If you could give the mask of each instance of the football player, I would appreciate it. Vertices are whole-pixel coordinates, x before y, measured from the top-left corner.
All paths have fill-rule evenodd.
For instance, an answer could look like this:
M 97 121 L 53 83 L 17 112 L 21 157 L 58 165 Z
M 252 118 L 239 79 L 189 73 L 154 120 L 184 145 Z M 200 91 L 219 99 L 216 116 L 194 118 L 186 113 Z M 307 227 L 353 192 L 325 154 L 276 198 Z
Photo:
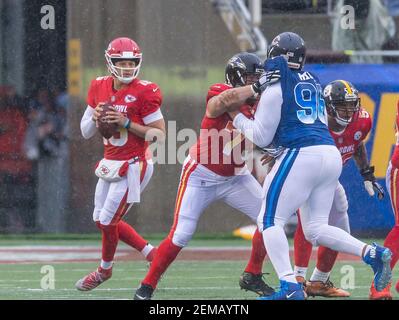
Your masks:
M 344 80 L 336 80 L 329 83 L 325 88 L 323 94 L 327 112 L 328 127 L 337 147 L 341 154 L 343 166 L 353 157 L 364 181 L 364 187 L 370 196 L 377 195 L 380 200 L 384 197 L 383 189 L 374 176 L 374 167 L 370 166 L 364 141 L 371 129 L 372 125 L 371 117 L 365 109 L 361 108 L 358 90 L 349 82 Z M 298 282 L 305 284 L 305 291 L 310 296 L 337 297 L 349 297 L 351 293 L 335 287 L 329 279 L 330 273 L 337 257 L 338 252 L 322 246 L 318 249 L 317 265 L 309 281 L 305 282 L 307 269 L 312 251 L 312 244 L 305 239 L 299 216 L 298 225 L 294 238 L 295 266 L 294 270 Z M 348 213 L 348 201 L 343 187 L 339 182 L 334 195 L 329 218 L 329 224 L 350 232 Z M 380 295 L 384 293 L 373 290 Z
M 393 254 L 391 264 L 391 268 L 394 268 L 399 258 L 399 178 L 398 180 L 399 165 L 399 100 L 397 105 L 396 126 L 396 136 L 397 140 L 395 148 L 387 169 L 386 178 L 386 184 L 390 197 L 395 219 L 395 224 L 394 226 L 385 239 L 384 245 L 391 250 Z M 375 292 L 373 283 L 370 290 L 370 299 L 391 299 L 392 297 L 390 290 L 391 283 L 382 293 Z M 399 280 L 395 287 L 397 292 L 399 292 Z
M 254 54 L 245 52 L 234 55 L 228 62 L 225 72 L 226 83 L 219 83 L 212 85 L 208 91 L 206 109 L 201 125 L 200 136 L 196 144 L 191 148 L 190 152 L 183 165 L 175 206 L 174 222 L 167 238 L 162 241 L 148 272 L 134 296 L 134 300 L 149 300 L 152 296 L 160 278 L 177 256 L 180 251 L 187 245 L 196 230 L 197 224 L 204 210 L 213 202 L 220 200 L 239 210 L 255 221 L 262 202 L 261 186 L 250 173 L 241 155 L 245 148 L 248 141 L 232 127 L 232 108 L 240 108 L 247 118 L 251 118 L 253 114 L 253 108 L 256 101 L 252 95 L 244 98 L 239 94 L 241 87 L 256 82 L 263 72 L 262 64 L 259 58 Z M 263 259 L 266 254 L 261 235 L 258 231 L 254 236 L 251 257 L 243 275 L 243 289 L 254 291 L 261 295 L 270 295 L 275 291 L 262 280 L 262 269 Z
M 329 132 L 326 122 L 325 107 L 319 82 L 313 74 L 302 70 L 306 56 L 306 49 L 303 39 L 295 33 L 285 32 L 274 38 L 268 51 L 268 59 L 265 63 L 266 73 L 253 85 L 242 88 L 241 94 L 250 96 L 253 92 L 262 94 L 253 119 L 249 119 L 240 113 L 234 116 L 233 125 L 244 134 L 250 133 L 252 141 L 260 147 L 266 147 L 273 142 L 275 146 L 285 148 L 266 178 L 263 188 L 264 192 L 264 201 L 258 217 L 258 228 L 262 233 L 266 250 L 280 280 L 281 289 L 270 296 L 260 297 L 261 300 L 304 300 L 305 296 L 302 284 L 297 281 L 290 262 L 288 241 L 283 228 L 287 221 L 298 208 L 302 208 L 301 217 L 305 238 L 315 245 L 322 245 L 332 249 L 361 257 L 365 263 L 371 266 L 374 272 L 375 287 L 379 291 L 386 287 L 391 278 L 390 262 L 391 258 L 390 250 L 375 244 L 369 245 L 353 237 L 342 229 L 329 225 L 328 220 L 334 195 L 342 168 L 342 158 Z M 266 87 L 267 75 L 278 73 L 281 80 Z
M 150 158 L 146 153 L 148 145 L 147 136 L 152 135 L 161 136 L 165 134 L 165 125 L 161 110 L 162 97 L 160 88 L 154 83 L 148 81 L 140 80 L 138 76 L 142 61 L 142 54 L 138 45 L 130 38 L 123 37 L 113 40 L 105 51 L 106 64 L 111 75 L 98 78 L 92 81 L 88 93 L 86 110 L 81 120 L 81 131 L 84 138 L 89 139 L 95 135 L 99 126 L 98 121 L 104 104 L 109 103 L 113 104 L 113 109 L 107 113 L 105 120 L 118 125 L 118 131 L 109 139 L 103 138 L 104 148 L 104 158 L 100 162 L 99 167 L 102 171 L 95 190 L 93 220 L 102 233 L 102 259 L 98 268 L 76 282 L 76 289 L 83 291 L 92 290 L 111 277 L 114 256 L 119 239 L 142 253 L 148 261 L 152 261 L 156 249 L 144 239 L 128 224 L 121 220 L 135 202 L 140 202 L 140 195 L 150 180 L 153 170 L 153 165 Z

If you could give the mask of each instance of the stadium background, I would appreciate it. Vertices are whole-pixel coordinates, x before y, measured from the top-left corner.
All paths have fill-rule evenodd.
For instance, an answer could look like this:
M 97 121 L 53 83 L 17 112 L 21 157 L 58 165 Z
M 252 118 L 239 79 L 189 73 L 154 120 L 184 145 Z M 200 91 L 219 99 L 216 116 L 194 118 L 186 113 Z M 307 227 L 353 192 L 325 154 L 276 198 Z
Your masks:
M 205 94 L 210 84 L 223 81 L 225 64 L 228 58 L 240 50 L 241 45 L 229 31 L 212 1 L 178 0 L 122 0 L 54 1 L 0 0 L 1 18 L 0 84 L 14 86 L 20 96 L 30 96 L 40 87 L 67 86 L 69 97 L 67 112 L 68 134 L 67 151 L 57 164 L 37 174 L 33 189 L 23 183 L 6 187 L 6 179 L 2 182 L 0 210 L 7 212 L 12 202 L 30 223 L 16 229 L 11 225 L 0 225 L 3 233 L 18 232 L 73 233 L 96 232 L 91 216 L 94 190 L 96 181 L 92 168 L 101 157 L 102 149 L 100 137 L 86 141 L 80 135 L 79 122 L 85 108 L 85 97 L 89 81 L 96 76 L 107 74 L 103 53 L 110 40 L 123 34 L 136 40 L 144 53 L 140 77 L 158 83 L 164 94 L 163 113 L 167 121 L 176 121 L 177 129 L 192 128 L 198 132 L 204 110 Z M 384 185 L 385 172 L 394 143 L 394 119 L 396 102 L 399 97 L 399 78 L 396 64 L 372 65 L 326 64 L 318 53 L 330 50 L 332 33 L 330 19 L 325 13 L 305 12 L 262 14 L 261 29 L 269 41 L 278 33 L 289 30 L 299 33 L 305 40 L 310 53 L 307 69 L 316 72 L 324 85 L 333 79 L 342 78 L 352 81 L 361 91 L 363 104 L 373 115 L 374 125 L 367 143 L 370 159 L 377 169 L 377 176 Z M 172 222 L 175 197 L 181 164 L 156 165 L 152 180 L 142 198 L 142 204 L 129 212 L 126 219 L 143 233 L 167 233 Z M 341 180 L 347 190 L 352 231 L 357 234 L 383 237 L 394 223 L 388 196 L 381 202 L 368 196 L 352 160 L 345 170 Z M 247 219 L 224 204 L 217 203 L 208 208 L 199 225 L 198 231 L 209 233 L 227 232 L 250 223 Z M 39 26 L 43 15 L 39 11 L 46 4 L 55 8 L 55 30 L 44 30 Z M 10 168 L 3 168 L 2 177 L 12 174 Z M 7 158 L 7 153 L 2 151 L 2 159 Z M 325 61 L 334 62 L 329 55 Z M 341 57 L 343 62 L 348 62 L 347 57 Z M 20 148 L 17 153 L 24 157 Z M 46 195 L 39 198 L 38 193 Z

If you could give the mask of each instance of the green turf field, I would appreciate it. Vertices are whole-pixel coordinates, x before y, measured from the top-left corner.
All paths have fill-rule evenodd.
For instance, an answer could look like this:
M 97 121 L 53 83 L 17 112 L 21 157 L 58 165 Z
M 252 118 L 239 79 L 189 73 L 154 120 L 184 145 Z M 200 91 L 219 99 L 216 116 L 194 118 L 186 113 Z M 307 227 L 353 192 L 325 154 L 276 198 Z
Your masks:
M 147 270 L 147 262 L 139 261 L 120 261 L 115 264 L 112 278 L 93 291 L 86 293 L 79 292 L 74 287 L 74 283 L 88 272 L 94 270 L 97 266 L 96 262 L 55 263 L 51 262 L 6 264 L 0 264 L 0 299 L 132 299 L 134 292 Z M 246 260 L 216 261 L 181 261 L 177 260 L 170 268 L 160 283 L 158 289 L 155 293 L 154 299 L 253 299 L 257 296 L 250 292 L 245 292 L 239 289 L 238 278 L 246 264 Z M 367 299 L 372 272 L 369 267 L 360 262 L 348 261 L 341 261 L 336 264 L 331 280 L 338 286 L 345 285 L 354 285 L 353 289 L 348 289 L 352 294 L 352 299 Z M 99 245 L 95 239 L 57 240 L 32 239 L 28 240 L 4 238 L 0 240 L 0 250 L 6 246 L 33 246 L 40 245 L 59 246 L 63 245 L 74 246 Z M 202 246 L 200 247 L 249 247 L 250 242 L 244 240 L 224 239 L 213 240 L 209 239 L 192 240 L 190 247 Z M 278 283 L 270 263 L 266 263 L 263 271 L 271 274 L 266 276 L 268 284 L 277 287 Z M 51 283 L 47 281 L 48 269 L 42 267 L 50 264 L 54 272 L 54 289 L 43 289 L 42 285 L 51 287 Z M 394 282 L 399 279 L 397 268 L 394 272 Z M 398 299 L 399 295 L 393 289 L 394 298 Z M 311 268 L 307 275 L 311 276 Z M 156 245 L 158 240 L 153 240 Z M 0 251 L 0 256 L 5 254 Z M 314 266 L 313 260 L 310 267 Z

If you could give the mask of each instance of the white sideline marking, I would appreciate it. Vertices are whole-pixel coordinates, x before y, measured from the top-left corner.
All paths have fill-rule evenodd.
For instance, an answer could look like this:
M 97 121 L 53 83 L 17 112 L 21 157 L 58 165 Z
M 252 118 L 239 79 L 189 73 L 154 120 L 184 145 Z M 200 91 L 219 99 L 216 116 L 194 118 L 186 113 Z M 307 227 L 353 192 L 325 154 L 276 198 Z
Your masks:
M 92 245 L 86 246 L 76 245 L 78 246 L 55 246 L 31 245 L 29 246 L 0 246 L 0 263 L 23 263 L 27 262 L 31 263 L 38 262 L 59 262 L 71 260 L 92 261 L 101 258 L 101 247 Z M 251 247 L 234 247 L 230 246 L 228 247 L 191 247 L 185 248 L 185 252 L 196 251 L 194 252 L 209 251 L 231 251 L 235 252 L 240 251 L 249 251 Z M 136 251 L 125 245 L 118 248 L 115 257 L 118 258 L 124 257 Z

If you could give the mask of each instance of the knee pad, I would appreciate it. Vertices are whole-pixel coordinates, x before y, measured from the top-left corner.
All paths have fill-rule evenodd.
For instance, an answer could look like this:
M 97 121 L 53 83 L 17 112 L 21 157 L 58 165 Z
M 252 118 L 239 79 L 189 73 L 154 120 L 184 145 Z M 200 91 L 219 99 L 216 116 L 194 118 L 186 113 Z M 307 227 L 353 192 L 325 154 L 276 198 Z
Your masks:
M 183 247 L 187 246 L 188 243 L 191 239 L 196 229 L 197 224 L 196 220 L 189 217 L 180 215 L 179 218 L 176 228 L 171 236 L 172 241 L 176 246 Z

